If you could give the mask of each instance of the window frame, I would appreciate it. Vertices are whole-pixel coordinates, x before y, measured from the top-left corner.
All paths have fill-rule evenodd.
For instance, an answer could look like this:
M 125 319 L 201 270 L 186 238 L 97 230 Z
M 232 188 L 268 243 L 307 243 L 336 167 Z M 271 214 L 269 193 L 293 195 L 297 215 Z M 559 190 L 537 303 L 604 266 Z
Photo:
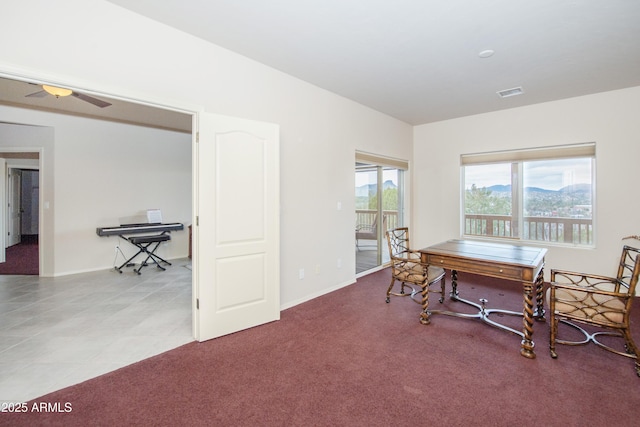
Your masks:
M 376 216 L 380 219 L 379 224 L 385 224 L 384 217 L 385 212 L 383 199 L 384 191 L 384 176 L 386 170 L 395 170 L 396 172 L 398 202 L 397 213 L 394 221 L 389 220 L 386 224 L 388 228 L 405 226 L 407 219 L 407 206 L 409 201 L 407 198 L 407 190 L 409 166 L 408 161 L 394 158 L 384 157 L 374 154 L 356 151 L 355 160 L 355 175 L 361 172 L 374 172 L 376 176 L 376 193 L 377 199 Z M 376 227 L 377 235 L 377 243 L 376 266 L 370 268 L 365 270 L 359 270 L 358 257 L 363 254 L 358 248 L 356 243 L 356 277 L 376 271 L 385 267 L 389 261 L 389 256 L 386 244 L 385 231 L 382 226 Z M 357 224 L 358 208 L 356 208 L 356 228 Z
M 590 248 L 595 247 L 596 225 L 596 142 L 585 143 L 514 150 L 510 150 L 480 153 L 464 154 L 460 155 L 460 234 L 463 238 L 484 239 L 495 241 L 506 241 L 533 244 L 554 245 L 567 247 Z M 525 238 L 525 234 L 524 195 L 524 163 L 548 160 L 577 159 L 589 158 L 591 162 L 591 217 L 590 222 L 587 226 L 590 230 L 585 243 L 581 243 L 581 238 L 576 242 L 573 236 L 573 228 L 570 234 L 572 241 L 568 242 L 556 240 L 537 240 Z M 492 234 L 468 234 L 466 224 L 466 181 L 465 166 L 490 165 L 491 164 L 511 164 L 512 205 L 510 227 L 514 224 L 517 229 L 518 236 L 496 236 Z M 558 218 L 555 225 L 566 222 L 566 217 L 550 217 L 543 216 L 539 218 Z M 550 228 L 552 221 L 541 220 L 541 223 L 548 222 Z M 566 240 L 565 228 L 563 228 L 562 234 Z

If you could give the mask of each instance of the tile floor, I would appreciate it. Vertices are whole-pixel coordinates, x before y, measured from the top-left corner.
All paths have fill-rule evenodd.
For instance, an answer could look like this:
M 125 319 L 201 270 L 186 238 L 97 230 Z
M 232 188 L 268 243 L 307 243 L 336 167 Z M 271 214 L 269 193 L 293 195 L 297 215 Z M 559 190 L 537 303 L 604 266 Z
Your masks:
M 165 272 L 153 267 L 144 268 L 140 277 L 129 269 L 120 274 L 112 270 L 52 278 L 40 278 L 36 276 L 0 276 L 0 402 L 23 402 L 117 369 L 192 341 L 191 262 L 187 258 L 173 261 Z

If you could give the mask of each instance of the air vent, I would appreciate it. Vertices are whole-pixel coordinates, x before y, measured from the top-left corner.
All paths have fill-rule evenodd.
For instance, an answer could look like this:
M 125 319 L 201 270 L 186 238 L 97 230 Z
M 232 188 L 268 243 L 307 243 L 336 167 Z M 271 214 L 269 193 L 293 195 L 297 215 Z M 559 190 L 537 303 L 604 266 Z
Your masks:
M 523 91 L 522 87 L 517 87 L 515 88 L 498 91 L 497 94 L 502 98 L 504 98 L 519 95 L 523 93 Z

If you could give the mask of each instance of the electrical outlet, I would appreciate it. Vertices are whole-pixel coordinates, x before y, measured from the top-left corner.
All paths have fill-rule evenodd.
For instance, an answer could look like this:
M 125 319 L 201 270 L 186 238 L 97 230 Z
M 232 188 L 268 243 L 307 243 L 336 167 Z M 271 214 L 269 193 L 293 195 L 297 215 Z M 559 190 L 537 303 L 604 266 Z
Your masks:
M 341 268 L 342 266 L 342 262 L 340 258 L 338 258 L 337 261 L 337 268 Z
M 302 268 L 300 269 L 299 270 L 299 278 L 300 280 L 304 279 L 305 273 L 304 269 Z

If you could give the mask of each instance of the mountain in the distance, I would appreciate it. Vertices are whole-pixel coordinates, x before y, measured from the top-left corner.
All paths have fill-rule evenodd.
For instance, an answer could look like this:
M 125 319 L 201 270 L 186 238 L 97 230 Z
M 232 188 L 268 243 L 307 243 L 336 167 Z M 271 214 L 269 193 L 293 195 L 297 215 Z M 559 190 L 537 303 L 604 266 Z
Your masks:
M 591 192 L 591 185 L 589 184 L 576 184 L 572 185 L 566 186 L 557 191 L 565 193 L 586 192 Z
M 511 185 L 494 185 L 486 188 L 488 190 L 492 192 L 511 192 Z
M 366 184 L 356 188 L 356 197 L 368 197 L 373 194 L 376 194 L 377 190 L 377 184 Z M 395 189 L 398 187 L 390 180 L 388 180 L 383 183 L 383 190 L 390 189 L 388 188 Z
M 550 190 L 537 187 L 526 187 L 524 192 L 543 193 L 585 193 L 591 192 L 591 184 L 575 184 L 573 185 L 566 186 L 558 190 Z M 492 192 L 499 193 L 511 193 L 511 185 L 494 185 L 486 188 Z

